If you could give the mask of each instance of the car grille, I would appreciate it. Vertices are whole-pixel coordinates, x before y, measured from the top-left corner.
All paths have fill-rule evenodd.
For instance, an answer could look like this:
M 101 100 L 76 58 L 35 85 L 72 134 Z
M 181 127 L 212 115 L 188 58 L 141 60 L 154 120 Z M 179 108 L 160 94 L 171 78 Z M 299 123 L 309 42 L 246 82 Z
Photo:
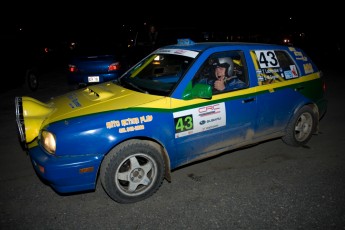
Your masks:
M 20 140 L 23 142 L 25 142 L 26 139 L 25 134 L 25 128 L 23 112 L 22 97 L 16 97 L 15 100 L 16 119 L 16 124 L 17 122 L 18 129 L 20 136 Z

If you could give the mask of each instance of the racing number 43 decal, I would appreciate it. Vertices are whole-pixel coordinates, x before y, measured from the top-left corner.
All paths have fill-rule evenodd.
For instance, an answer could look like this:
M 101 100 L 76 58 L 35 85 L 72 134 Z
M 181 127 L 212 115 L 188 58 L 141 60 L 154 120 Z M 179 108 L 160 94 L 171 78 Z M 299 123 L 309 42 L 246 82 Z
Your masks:
M 182 111 L 177 112 L 173 114 L 174 119 L 175 131 L 175 138 L 177 138 L 197 133 L 202 132 L 216 128 L 218 128 L 226 125 L 226 118 L 225 103 L 218 103 L 216 104 L 208 105 L 200 107 Z
M 279 63 L 276 55 L 274 51 L 272 50 L 261 50 L 259 51 L 255 51 L 256 56 L 258 57 L 258 61 L 260 66 L 260 68 L 274 68 L 279 67 Z
M 193 128 L 193 115 L 191 114 L 188 115 L 179 117 L 175 118 L 174 117 L 175 125 L 175 129 L 176 133 L 182 132 L 190 130 L 194 129 Z

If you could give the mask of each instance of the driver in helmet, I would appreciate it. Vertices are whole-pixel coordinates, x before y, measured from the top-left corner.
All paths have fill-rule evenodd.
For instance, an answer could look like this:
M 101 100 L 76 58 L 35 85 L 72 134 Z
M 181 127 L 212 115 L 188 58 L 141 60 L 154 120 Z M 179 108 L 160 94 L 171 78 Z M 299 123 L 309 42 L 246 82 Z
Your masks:
M 212 65 L 210 76 L 209 77 L 205 79 L 201 79 L 203 80 L 198 83 L 205 83 L 211 85 L 213 88 L 213 92 L 218 93 L 218 92 L 234 90 L 234 89 L 238 89 L 246 87 L 246 84 L 237 77 L 238 76 L 233 75 L 234 69 L 234 64 L 231 58 L 227 57 L 222 57 L 224 58 L 218 58 L 214 61 L 213 61 L 211 65 Z
M 234 65 L 232 59 L 228 57 L 223 57 L 225 58 L 219 58 L 218 61 L 214 62 L 213 64 L 215 68 L 214 72 L 216 81 L 215 79 L 213 86 L 217 91 L 226 91 L 243 88 L 247 85 L 237 77 L 238 76 L 233 75 Z

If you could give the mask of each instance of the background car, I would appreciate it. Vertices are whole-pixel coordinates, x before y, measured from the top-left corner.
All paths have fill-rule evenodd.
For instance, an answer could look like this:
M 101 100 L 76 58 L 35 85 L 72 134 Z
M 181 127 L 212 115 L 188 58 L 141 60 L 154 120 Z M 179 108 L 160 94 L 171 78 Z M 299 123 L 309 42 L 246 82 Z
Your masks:
M 96 84 L 116 79 L 124 73 L 130 66 L 123 48 L 121 44 L 114 42 L 114 43 L 102 40 L 100 41 L 84 41 L 76 43 L 68 63 L 67 79 L 70 85 L 75 85 L 78 87 L 82 87 L 87 85 Z
M 59 40 L 54 40 L 51 36 L 39 34 L 35 31 L 26 30 L 21 28 L 14 27 L 6 28 L 1 36 L 0 34 L 0 48 L 2 57 L 3 57 L 0 63 L 3 80 L 6 84 L 6 89 L 22 87 L 30 91 L 36 91 L 39 87 L 41 78 L 45 75 L 54 72 L 63 72 L 65 64 L 64 63 L 68 51 L 65 47 L 64 42 Z

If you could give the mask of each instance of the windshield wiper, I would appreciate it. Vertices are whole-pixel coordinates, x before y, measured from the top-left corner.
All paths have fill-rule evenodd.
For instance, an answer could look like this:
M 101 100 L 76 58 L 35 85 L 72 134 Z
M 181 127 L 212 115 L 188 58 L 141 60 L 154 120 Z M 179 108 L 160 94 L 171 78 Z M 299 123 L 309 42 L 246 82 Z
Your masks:
M 148 91 L 144 90 L 136 85 L 132 83 L 127 81 L 126 83 L 129 84 L 129 85 L 143 93 L 148 94 Z

